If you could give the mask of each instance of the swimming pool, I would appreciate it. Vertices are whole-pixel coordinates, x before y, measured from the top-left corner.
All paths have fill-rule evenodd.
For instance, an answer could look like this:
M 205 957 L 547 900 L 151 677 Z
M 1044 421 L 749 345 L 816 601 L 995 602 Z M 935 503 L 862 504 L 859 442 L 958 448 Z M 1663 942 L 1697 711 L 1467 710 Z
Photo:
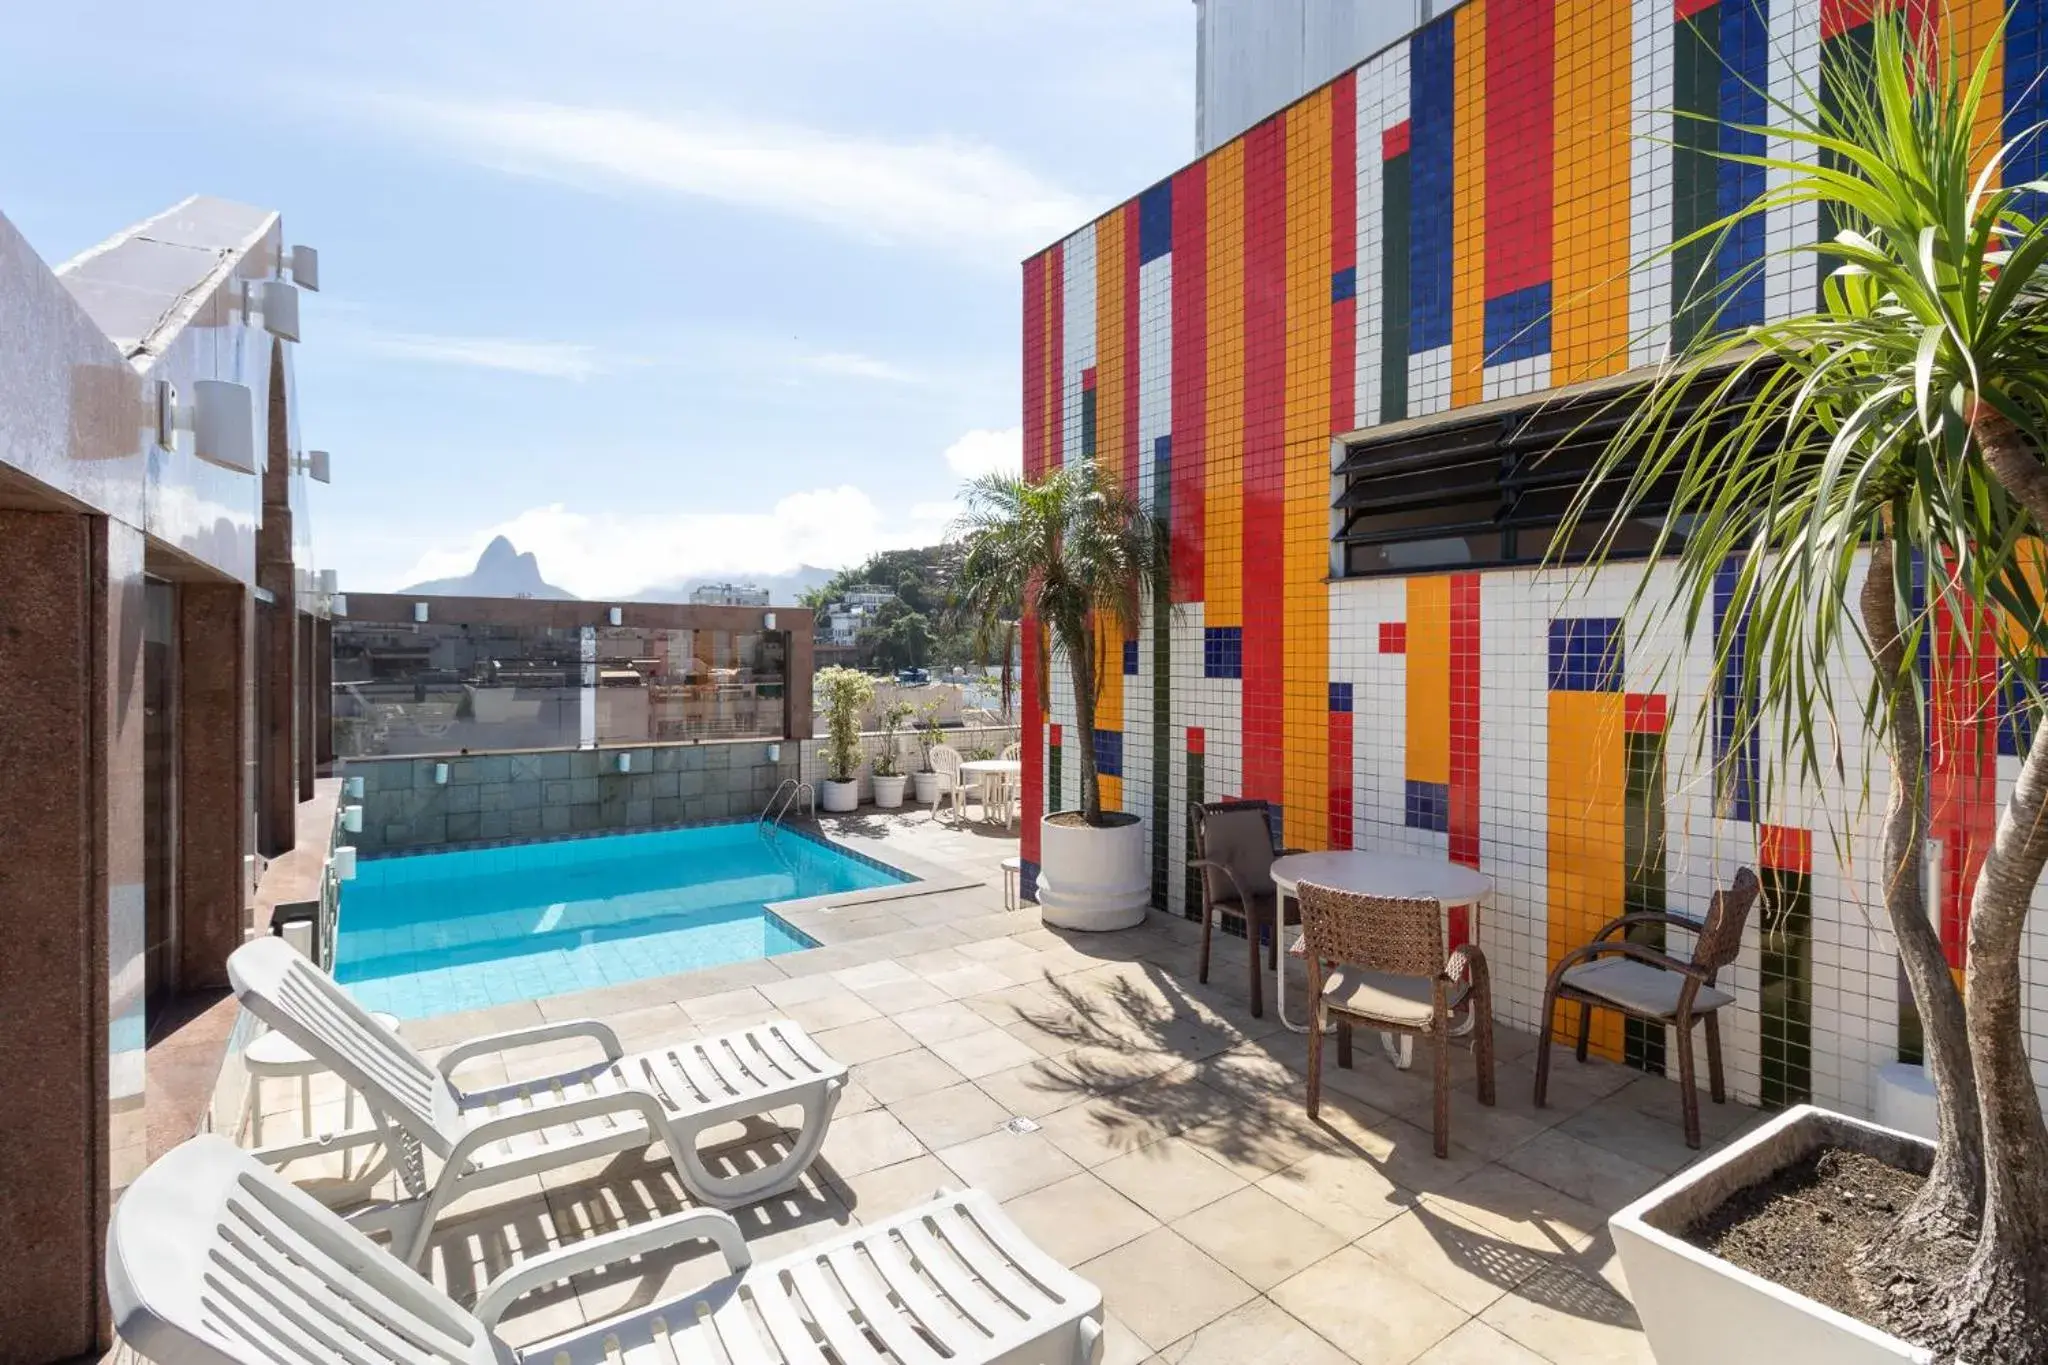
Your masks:
M 538 998 L 780 954 L 815 945 L 764 907 L 774 902 L 880 887 L 911 880 L 907 875 L 786 830 L 766 839 L 748 822 L 365 860 L 343 892 L 337 930 L 335 975 L 365 1007 L 412 1018 Z

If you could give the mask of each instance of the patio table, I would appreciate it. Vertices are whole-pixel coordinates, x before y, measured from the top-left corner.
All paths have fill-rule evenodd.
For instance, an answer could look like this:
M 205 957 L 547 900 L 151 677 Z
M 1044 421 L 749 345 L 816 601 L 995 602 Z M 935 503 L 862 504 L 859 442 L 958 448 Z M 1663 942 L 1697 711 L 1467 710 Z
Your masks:
M 1343 850 L 1288 855 L 1275 860 L 1270 869 L 1276 889 L 1276 935 L 1285 923 L 1285 900 L 1298 897 L 1299 883 L 1306 882 L 1359 894 L 1412 899 L 1435 899 L 1444 911 L 1466 906 L 1474 912 L 1469 928 L 1476 940 L 1479 901 L 1492 890 L 1492 880 L 1476 870 L 1435 855 L 1357 850 Z M 1301 944 L 1298 934 L 1293 948 L 1279 954 L 1275 988 L 1275 1007 L 1284 1026 L 1297 1033 L 1308 1033 L 1309 1023 L 1296 1024 L 1286 1016 L 1284 992 L 1287 960 Z M 1412 1057 L 1412 1040 L 1382 1035 L 1382 1041 L 1397 1064 L 1405 1069 Z
M 1013 759 L 990 759 L 964 762 L 959 766 L 963 781 L 976 775 L 999 780 L 1003 794 L 1002 799 L 1008 823 L 1014 824 L 1014 788 L 1021 777 L 1022 761 Z M 990 784 L 985 782 L 983 786 L 983 800 L 984 818 L 988 819 L 991 805 L 988 799 Z

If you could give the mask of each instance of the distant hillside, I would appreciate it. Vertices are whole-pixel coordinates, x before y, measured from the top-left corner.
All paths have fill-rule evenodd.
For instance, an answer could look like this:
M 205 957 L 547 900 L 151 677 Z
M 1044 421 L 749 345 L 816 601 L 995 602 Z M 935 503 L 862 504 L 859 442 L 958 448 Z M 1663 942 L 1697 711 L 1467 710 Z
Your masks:
M 469 574 L 414 584 L 401 589 L 400 593 L 433 596 L 522 597 L 553 600 L 578 600 L 574 594 L 546 582 L 542 579 L 535 554 L 518 552 L 508 539 L 500 535 L 490 542 Z
M 804 596 L 832 580 L 835 571 L 801 563 L 794 571 L 781 575 L 739 572 L 695 576 L 670 583 L 654 585 L 635 594 L 633 600 L 647 602 L 687 602 L 691 591 L 702 584 L 729 582 L 748 584 L 769 590 L 771 605 L 794 606 L 800 604 Z

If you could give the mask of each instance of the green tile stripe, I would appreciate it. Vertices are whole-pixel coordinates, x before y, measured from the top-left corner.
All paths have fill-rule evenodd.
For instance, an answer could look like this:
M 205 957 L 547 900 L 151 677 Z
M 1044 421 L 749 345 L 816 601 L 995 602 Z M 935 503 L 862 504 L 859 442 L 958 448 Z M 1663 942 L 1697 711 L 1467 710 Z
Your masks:
M 1154 460 L 1154 513 L 1158 532 L 1159 588 L 1153 600 L 1151 807 L 1153 836 L 1151 842 L 1151 903 L 1162 910 L 1167 907 L 1171 763 L 1168 741 L 1171 730 L 1170 679 L 1172 668 L 1172 629 L 1174 613 L 1171 588 L 1172 577 L 1170 473 L 1172 454 L 1170 438 L 1166 444 L 1167 458 Z
M 1767 1107 L 1784 1107 L 1804 1102 L 1811 1097 L 1811 891 L 1809 874 L 1766 867 L 1762 870 L 1761 983 L 1758 1002 L 1761 1037 L 1761 1099 Z
M 1048 816 L 1064 809 L 1061 803 L 1062 773 L 1062 745 L 1052 744 L 1048 749 L 1045 790 L 1046 812 Z
M 1084 459 L 1093 459 L 1097 449 L 1097 392 L 1093 389 L 1084 389 L 1081 398 L 1081 454 Z
M 1205 799 L 1205 754 L 1190 751 L 1187 755 L 1187 808 L 1189 815 L 1185 837 L 1185 858 L 1188 865 L 1197 858 L 1196 845 L 1195 814 Z M 1186 917 L 1199 920 L 1202 912 L 1201 878 L 1197 871 L 1190 866 L 1185 874 L 1184 909 Z
M 1385 161 L 1382 166 L 1382 294 L 1380 422 L 1397 421 L 1406 418 L 1410 304 L 1410 154 L 1405 152 Z
M 1674 25 L 1674 87 L 1672 129 L 1672 242 L 1676 243 L 1717 220 L 1717 161 L 1714 155 L 1718 140 L 1719 85 L 1724 73 L 1718 49 L 1719 6 L 1711 6 Z M 1711 319 L 1714 305 L 1713 242 L 1710 238 L 1681 247 L 1673 253 L 1671 279 L 1674 347 L 1681 349 L 1695 341 Z
M 1625 818 L 1625 913 L 1663 913 L 1667 907 L 1665 816 L 1665 735 L 1630 732 L 1624 736 L 1626 765 Z M 1667 1040 L 1665 1026 L 1629 1017 L 1624 1022 L 1624 1063 L 1660 1075 L 1665 1073 Z M 1632 926 L 1628 938 L 1662 952 L 1665 946 L 1665 929 L 1660 923 Z
M 1821 46 L 1819 101 L 1824 113 L 1837 116 L 1842 110 L 1844 90 L 1859 86 L 1867 88 L 1873 83 L 1875 71 L 1872 26 L 1866 22 L 1824 41 Z M 1818 207 L 1816 241 L 1832 242 L 1841 227 L 1831 204 L 1823 201 Z M 1819 258 L 1816 285 L 1816 305 L 1824 304 L 1825 278 L 1839 263 L 1838 258 L 1825 254 Z M 1818 158 L 1822 167 L 1840 169 L 1841 157 L 1824 149 Z

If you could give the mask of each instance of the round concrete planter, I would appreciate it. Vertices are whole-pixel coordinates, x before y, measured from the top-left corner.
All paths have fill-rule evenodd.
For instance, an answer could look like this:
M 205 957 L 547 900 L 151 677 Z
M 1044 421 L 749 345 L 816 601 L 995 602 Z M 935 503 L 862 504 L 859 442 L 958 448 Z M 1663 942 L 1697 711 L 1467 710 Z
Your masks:
M 1714 1157 L 1687 1170 L 1613 1216 L 1610 1222 L 1630 1293 L 1658 1365 L 1725 1365 L 1734 1360 L 1789 1360 L 1804 1365 L 1927 1365 L 1933 1354 L 1732 1264 L 1684 1241 L 1681 1231 L 1737 1191 L 1758 1183 L 1822 1146 L 1862 1152 L 1899 1168 L 1924 1173 L 1932 1165 L 1933 1145 L 1913 1135 L 1808 1105 L 1792 1109 Z
M 934 771 L 920 771 L 912 775 L 915 800 L 919 805 L 931 805 L 936 801 L 939 793 L 940 775 Z
M 858 805 L 858 780 L 837 781 L 828 779 L 820 784 L 820 808 L 829 813 L 842 813 L 854 811 Z
M 1128 928 L 1144 922 L 1150 902 L 1150 881 L 1142 825 L 1135 816 L 1116 812 L 1107 817 L 1118 822 L 1099 828 L 1082 825 L 1060 825 L 1047 818 L 1040 826 L 1040 869 L 1037 881 L 1037 898 L 1045 925 L 1076 930 L 1100 932 Z
M 908 778 L 902 775 L 892 776 L 878 776 L 871 777 L 874 804 L 880 809 L 897 809 L 903 805 Z

